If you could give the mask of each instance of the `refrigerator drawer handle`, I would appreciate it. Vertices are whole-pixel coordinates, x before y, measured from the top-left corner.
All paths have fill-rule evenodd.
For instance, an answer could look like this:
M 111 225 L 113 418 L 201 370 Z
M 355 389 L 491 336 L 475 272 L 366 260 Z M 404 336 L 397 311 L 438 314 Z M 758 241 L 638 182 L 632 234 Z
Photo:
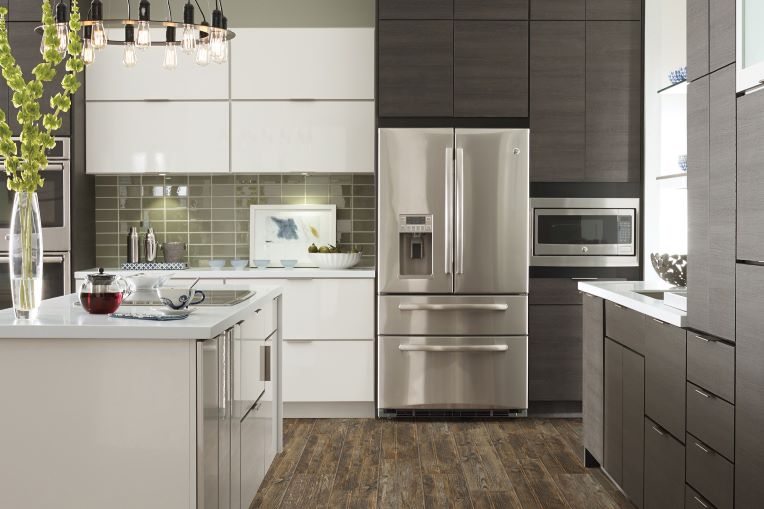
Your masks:
M 496 353 L 508 351 L 508 345 L 504 344 L 497 345 L 476 345 L 454 346 L 422 345 L 399 345 L 399 350 L 403 352 L 498 352 Z
M 509 309 L 509 305 L 505 303 L 498 303 L 496 304 L 399 304 L 397 308 L 401 311 L 462 311 L 506 311 Z

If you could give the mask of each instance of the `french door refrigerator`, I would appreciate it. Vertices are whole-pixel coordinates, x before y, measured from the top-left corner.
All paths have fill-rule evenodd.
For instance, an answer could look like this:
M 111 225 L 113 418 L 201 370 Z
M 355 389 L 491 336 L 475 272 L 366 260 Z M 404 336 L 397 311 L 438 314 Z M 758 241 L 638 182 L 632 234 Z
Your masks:
M 525 129 L 394 129 L 379 129 L 378 242 L 379 257 L 378 284 L 377 400 L 379 417 L 439 416 L 515 416 L 527 414 L 527 352 L 529 200 L 529 131 Z

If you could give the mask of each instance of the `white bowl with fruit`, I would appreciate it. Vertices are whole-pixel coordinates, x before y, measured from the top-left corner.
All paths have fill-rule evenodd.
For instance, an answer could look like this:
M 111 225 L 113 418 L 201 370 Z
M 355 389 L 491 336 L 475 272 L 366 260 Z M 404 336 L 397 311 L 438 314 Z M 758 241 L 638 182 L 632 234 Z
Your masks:
M 317 246 L 313 243 L 308 249 L 309 257 L 313 263 L 317 265 L 319 269 L 330 270 L 342 270 L 351 268 L 358 264 L 361 258 L 361 252 L 354 249 L 349 252 L 343 252 L 338 248 L 332 245 L 326 246 Z

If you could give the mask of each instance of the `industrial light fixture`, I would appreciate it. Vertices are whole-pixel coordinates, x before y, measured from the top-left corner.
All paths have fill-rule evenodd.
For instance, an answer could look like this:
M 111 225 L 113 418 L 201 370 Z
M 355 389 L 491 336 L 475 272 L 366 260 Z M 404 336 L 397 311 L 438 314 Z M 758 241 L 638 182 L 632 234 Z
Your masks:
M 151 5 L 149 0 L 140 0 L 138 8 L 137 18 L 132 18 L 130 0 L 126 0 L 127 16 L 121 19 L 103 19 L 103 0 L 91 0 L 89 12 L 81 23 L 83 27 L 83 43 L 82 56 L 84 63 L 88 65 L 94 62 L 98 51 L 109 45 L 123 45 L 123 64 L 127 67 L 134 67 L 138 61 L 138 51 L 157 46 L 166 46 L 162 67 L 169 70 L 177 68 L 179 61 L 178 57 L 179 49 L 184 53 L 192 56 L 197 65 L 206 66 L 209 62 L 224 63 L 228 61 L 228 42 L 235 37 L 235 33 L 229 30 L 221 0 L 215 0 L 210 25 L 198 0 L 188 0 L 184 6 L 182 22 L 173 21 L 170 0 L 167 0 L 167 21 L 151 20 Z M 69 10 L 64 0 L 58 0 L 55 10 L 58 45 L 56 49 L 63 54 L 67 51 L 69 40 L 68 24 Z M 152 28 L 165 27 L 165 40 L 153 41 L 151 35 Z M 195 21 L 195 5 L 202 15 L 203 21 L 197 25 Z M 120 29 L 124 29 L 124 39 L 115 39 L 114 35 Z M 43 53 L 48 49 L 43 38 L 40 49 Z M 110 39 L 107 29 L 115 29 Z M 176 37 L 178 30 L 182 30 L 180 41 Z M 43 34 L 43 27 L 38 27 L 37 32 Z

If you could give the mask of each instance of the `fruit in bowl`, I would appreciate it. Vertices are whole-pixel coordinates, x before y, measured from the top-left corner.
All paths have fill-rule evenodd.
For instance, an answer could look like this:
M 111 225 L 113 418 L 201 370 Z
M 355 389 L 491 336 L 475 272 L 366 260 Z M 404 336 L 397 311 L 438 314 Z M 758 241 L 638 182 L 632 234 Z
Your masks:
M 339 248 L 334 245 L 324 245 L 319 247 L 314 244 L 308 248 L 309 257 L 320 269 L 333 270 L 341 270 L 348 269 L 358 264 L 361 258 L 361 252 L 354 248 L 344 252 Z

